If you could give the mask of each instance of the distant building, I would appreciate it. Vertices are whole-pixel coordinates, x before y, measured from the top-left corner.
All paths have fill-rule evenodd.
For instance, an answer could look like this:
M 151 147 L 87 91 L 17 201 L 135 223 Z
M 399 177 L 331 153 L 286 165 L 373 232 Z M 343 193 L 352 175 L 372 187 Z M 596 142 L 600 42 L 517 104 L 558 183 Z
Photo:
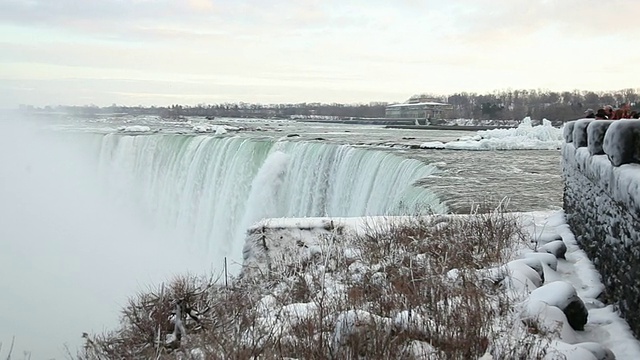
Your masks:
M 452 106 L 449 104 L 432 100 L 423 96 L 414 96 L 404 103 L 391 105 L 387 106 L 385 112 L 385 117 L 393 119 L 425 119 L 427 120 L 442 119 L 446 111 L 452 109 Z

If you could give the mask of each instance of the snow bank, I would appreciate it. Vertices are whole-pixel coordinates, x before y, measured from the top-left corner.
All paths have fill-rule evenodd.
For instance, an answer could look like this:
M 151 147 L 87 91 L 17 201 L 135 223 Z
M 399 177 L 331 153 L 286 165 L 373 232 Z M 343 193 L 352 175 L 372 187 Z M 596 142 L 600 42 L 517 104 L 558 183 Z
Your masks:
M 588 311 L 588 318 L 583 331 L 576 331 L 570 327 L 566 328 L 567 316 L 552 309 L 549 317 L 542 317 L 543 325 L 554 325 L 549 321 L 555 317 L 555 327 L 564 341 L 554 341 L 552 346 L 569 359 L 589 359 L 582 350 L 587 350 L 597 359 L 614 359 L 608 355 L 608 348 L 615 356 L 615 360 L 640 358 L 640 343 L 634 336 L 626 321 L 620 317 L 614 306 L 604 304 L 599 300 L 605 287 L 594 265 L 579 245 L 570 227 L 565 221 L 565 215 L 561 212 L 551 213 L 541 212 L 523 213 L 521 222 L 533 237 L 539 248 L 560 238 L 567 247 L 566 260 L 558 259 L 557 272 L 545 268 L 546 285 L 534 291 L 524 304 L 522 316 L 531 315 L 537 302 L 541 312 L 549 311 L 549 307 L 561 308 L 565 307 L 577 298 L 581 299 Z M 535 253 L 528 249 L 525 251 L 525 257 Z M 593 346 L 593 341 L 599 344 Z M 565 340 L 572 340 L 569 344 Z
M 427 142 L 422 144 L 420 148 L 437 149 L 466 150 L 555 150 L 561 148 L 563 137 L 563 130 L 552 126 L 550 121 L 543 119 L 543 125 L 533 126 L 530 117 L 526 117 L 522 121 L 516 128 L 502 129 L 497 129 L 478 131 L 477 135 L 470 137 L 465 137 L 458 140 L 443 144 L 439 142 Z

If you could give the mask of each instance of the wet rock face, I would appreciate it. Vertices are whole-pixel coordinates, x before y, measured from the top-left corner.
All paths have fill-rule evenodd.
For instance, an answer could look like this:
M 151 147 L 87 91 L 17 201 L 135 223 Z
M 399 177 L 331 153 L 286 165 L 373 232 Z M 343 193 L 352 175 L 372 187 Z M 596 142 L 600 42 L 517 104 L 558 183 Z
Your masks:
M 633 190 L 621 191 L 617 181 L 613 181 L 616 173 L 621 174 L 620 170 L 612 165 L 610 171 L 604 168 L 601 161 L 595 161 L 583 156 L 572 144 L 565 144 L 563 149 L 564 207 L 568 223 L 582 249 L 586 252 L 602 276 L 602 281 L 606 288 L 603 298 L 606 302 L 617 305 L 636 336 L 640 338 L 640 263 L 640 212 L 635 205 L 635 197 L 628 195 Z M 593 170 L 596 165 L 600 166 L 597 172 Z

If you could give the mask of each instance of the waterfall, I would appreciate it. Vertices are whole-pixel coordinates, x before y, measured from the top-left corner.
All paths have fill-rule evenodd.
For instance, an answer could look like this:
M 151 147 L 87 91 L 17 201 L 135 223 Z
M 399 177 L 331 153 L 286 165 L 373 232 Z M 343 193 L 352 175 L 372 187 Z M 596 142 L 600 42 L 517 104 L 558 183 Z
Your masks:
M 414 182 L 436 171 L 435 167 L 416 160 L 404 158 L 388 152 L 317 142 L 278 142 L 237 137 L 190 136 L 180 135 L 131 135 L 110 134 L 99 136 L 99 166 L 103 177 L 116 196 L 135 199 L 140 208 L 193 252 L 202 256 L 203 260 L 220 264 L 224 255 L 240 263 L 245 228 L 264 217 L 350 216 L 403 214 L 427 207 L 436 212 L 446 212 L 445 207 L 430 190 L 413 186 Z
M 158 284 L 173 275 L 188 272 L 220 271 L 225 256 L 233 263 L 241 263 L 245 228 L 262 217 L 303 216 L 352 216 L 402 213 L 422 204 L 444 212 L 444 207 L 429 190 L 411 186 L 415 181 L 435 171 L 435 167 L 388 153 L 323 143 L 281 142 L 233 137 L 170 135 L 133 135 L 66 132 L 51 133 L 25 123 L 0 121 L 0 159 L 3 169 L 0 179 L 0 234 L 4 244 L 0 255 L 0 273 L 9 275 L 0 277 L 0 306 L 11 310 L 4 315 L 0 329 L 0 342 L 16 336 L 16 349 L 34 350 L 34 358 L 62 356 L 61 343 L 68 343 L 73 349 L 81 345 L 79 334 L 116 326 L 119 311 L 129 296 L 150 284 Z M 231 274 L 239 270 L 239 266 L 231 266 Z

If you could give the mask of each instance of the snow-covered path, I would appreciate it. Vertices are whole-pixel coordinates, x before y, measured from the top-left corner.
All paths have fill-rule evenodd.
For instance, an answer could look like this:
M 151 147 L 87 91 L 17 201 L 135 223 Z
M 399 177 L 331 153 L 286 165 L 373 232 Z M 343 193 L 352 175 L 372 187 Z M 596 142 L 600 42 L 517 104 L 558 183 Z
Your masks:
M 626 322 L 616 312 L 613 306 L 604 304 L 597 298 L 605 287 L 600 280 L 600 276 L 587 256 L 578 246 L 574 235 L 565 221 L 563 212 L 533 212 L 522 214 L 522 223 L 533 236 L 541 242 L 561 238 L 567 247 L 566 259 L 558 259 L 557 272 L 545 267 L 545 275 L 546 283 L 557 281 L 564 281 L 570 283 L 576 290 L 578 295 L 586 305 L 589 314 L 587 323 L 584 331 L 576 331 L 576 339 L 580 342 L 594 342 L 599 343 L 612 351 L 618 360 L 633 360 L 640 359 L 640 343 L 632 334 Z

